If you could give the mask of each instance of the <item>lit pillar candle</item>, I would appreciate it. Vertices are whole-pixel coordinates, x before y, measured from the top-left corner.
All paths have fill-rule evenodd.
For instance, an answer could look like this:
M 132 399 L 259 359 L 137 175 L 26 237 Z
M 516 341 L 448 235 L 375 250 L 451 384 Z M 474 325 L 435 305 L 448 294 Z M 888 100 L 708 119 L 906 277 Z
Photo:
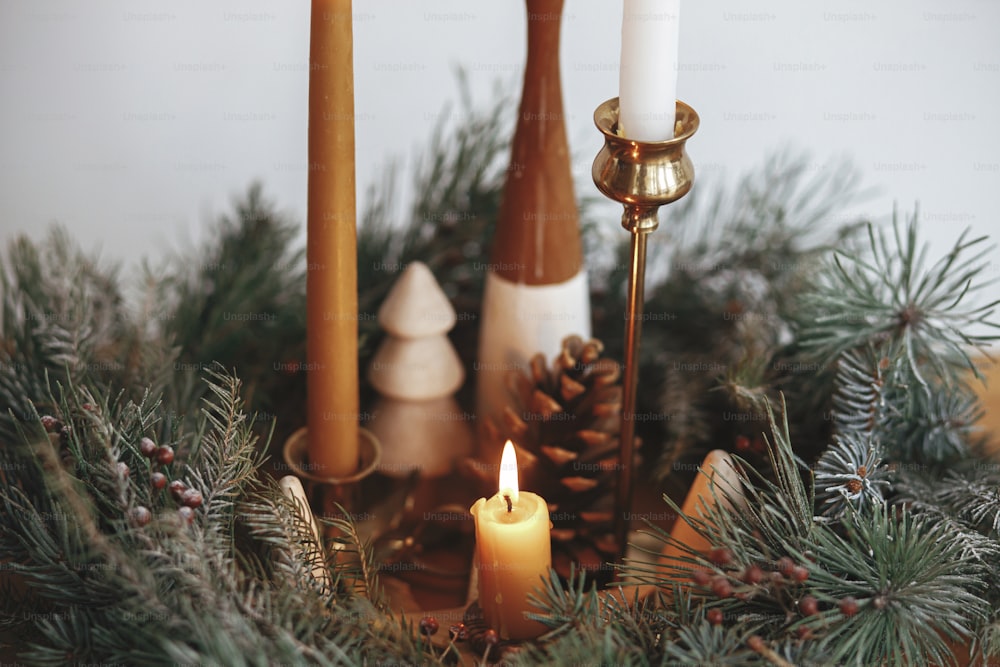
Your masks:
M 357 276 L 352 15 L 351 0 L 314 0 L 312 5 L 310 57 L 308 143 L 307 262 L 307 360 L 308 459 L 311 473 L 323 477 L 344 477 L 356 472 L 358 460 L 358 434 L 359 392 L 358 387 Z
M 478 569 L 479 603 L 487 623 L 504 639 L 526 639 L 539 636 L 546 630 L 545 626 L 526 617 L 533 609 L 527 599 L 534 589 L 542 587 L 544 579 L 548 578 L 551 564 L 550 531 L 551 527 L 547 503 L 535 493 L 519 492 L 516 457 L 512 443 L 508 440 L 502 454 L 499 478 L 499 492 L 489 499 L 481 498 L 470 508 L 476 524 L 476 564 Z
M 715 499 L 712 494 L 713 486 L 717 498 L 722 502 L 726 502 L 726 495 L 735 496 L 738 501 L 742 501 L 741 482 L 731 457 L 726 451 L 717 449 L 708 453 L 697 474 L 681 508 L 682 515 L 696 519 L 705 519 L 706 511 L 715 507 Z M 717 545 L 711 545 L 684 520 L 683 516 L 678 516 L 672 528 L 671 536 L 697 553 L 707 556 L 711 549 Z M 691 567 L 677 559 L 687 555 L 675 544 L 665 544 L 660 557 L 661 563 L 675 567 Z
M 651 142 L 673 139 L 674 134 L 678 49 L 679 0 L 624 0 L 620 70 L 619 109 L 619 134 L 638 141 Z

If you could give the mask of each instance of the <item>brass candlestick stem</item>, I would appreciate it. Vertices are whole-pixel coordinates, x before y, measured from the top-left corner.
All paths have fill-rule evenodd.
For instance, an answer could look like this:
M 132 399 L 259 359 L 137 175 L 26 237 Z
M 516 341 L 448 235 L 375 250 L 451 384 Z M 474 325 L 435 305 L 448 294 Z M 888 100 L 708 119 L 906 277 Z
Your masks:
M 619 100 L 614 98 L 601 104 L 594 113 L 595 123 L 604 136 L 605 144 L 595 159 L 592 172 L 595 184 L 604 195 L 623 204 L 622 226 L 631 233 L 631 255 L 626 312 L 623 391 L 620 437 L 619 472 L 615 503 L 614 531 L 620 560 L 626 550 L 633 485 L 633 462 L 635 446 L 635 415 L 639 365 L 639 345 L 643 315 L 644 284 L 647 235 L 658 227 L 658 211 L 660 206 L 673 202 L 687 194 L 693 184 L 694 168 L 685 151 L 685 143 L 698 129 L 699 117 L 692 108 L 680 101 L 676 103 L 675 139 L 658 142 L 641 142 L 628 139 L 618 134 Z

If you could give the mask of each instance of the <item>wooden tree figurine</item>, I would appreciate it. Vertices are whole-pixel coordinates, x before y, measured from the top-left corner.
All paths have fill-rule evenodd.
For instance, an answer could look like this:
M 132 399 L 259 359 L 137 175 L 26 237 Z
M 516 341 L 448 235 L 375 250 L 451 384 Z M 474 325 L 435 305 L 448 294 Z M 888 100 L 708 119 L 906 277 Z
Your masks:
M 466 457 L 472 450 L 473 433 L 467 417 L 452 396 L 464 380 L 464 368 L 446 333 L 457 323 L 455 311 L 427 266 L 415 261 L 407 267 L 390 291 L 378 312 L 378 323 L 387 335 L 374 356 L 367 377 L 380 396 L 373 409 L 374 416 L 367 426 L 382 443 L 382 456 L 378 471 L 391 476 L 402 478 L 418 468 L 424 476 L 441 476 L 451 471 L 456 460 Z

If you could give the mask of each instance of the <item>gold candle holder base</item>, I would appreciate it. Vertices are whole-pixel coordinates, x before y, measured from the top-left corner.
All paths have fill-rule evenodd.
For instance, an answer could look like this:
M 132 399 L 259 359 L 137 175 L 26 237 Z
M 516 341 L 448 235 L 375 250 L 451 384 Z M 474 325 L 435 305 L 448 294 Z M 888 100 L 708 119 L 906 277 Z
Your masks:
M 326 477 L 315 474 L 311 471 L 307 456 L 308 435 L 307 428 L 303 427 L 292 434 L 285 442 L 283 449 L 283 460 L 291 472 L 307 482 L 306 488 L 313 508 L 321 508 L 324 516 L 330 516 L 338 513 L 337 504 L 352 515 L 350 519 L 357 520 L 353 514 L 362 507 L 362 483 L 374 473 L 381 459 L 382 444 L 371 432 L 363 428 L 358 428 L 359 440 L 359 459 L 357 472 L 347 477 Z
M 698 129 L 699 117 L 691 107 L 680 101 L 676 102 L 675 138 L 658 142 L 639 142 L 619 135 L 619 99 L 613 98 L 601 104 L 594 113 L 594 121 L 606 141 L 595 159 L 592 174 L 595 184 L 604 195 L 623 204 L 622 226 L 631 233 L 631 255 L 626 312 L 622 414 L 621 419 L 618 483 L 615 500 L 614 533 L 620 561 L 627 547 L 633 484 L 636 392 L 638 384 L 639 346 L 643 308 L 647 235 L 658 227 L 658 207 L 678 200 L 690 191 L 693 183 L 694 168 L 685 151 L 685 143 Z

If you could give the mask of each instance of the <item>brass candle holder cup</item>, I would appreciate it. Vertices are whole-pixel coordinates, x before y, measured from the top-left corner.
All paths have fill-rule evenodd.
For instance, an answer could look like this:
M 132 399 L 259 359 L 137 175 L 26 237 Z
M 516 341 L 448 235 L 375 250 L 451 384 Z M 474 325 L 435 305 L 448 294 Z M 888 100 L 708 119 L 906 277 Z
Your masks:
M 622 413 L 621 418 L 618 485 L 615 500 L 614 532 L 620 561 L 626 550 L 632 497 L 635 442 L 635 416 L 640 340 L 643 306 L 647 235 L 659 226 L 658 213 L 660 206 L 676 201 L 689 192 L 693 184 L 694 168 L 685 151 L 685 143 L 698 129 L 699 117 L 691 107 L 680 101 L 676 102 L 675 138 L 658 142 L 639 142 L 619 135 L 619 99 L 613 98 L 601 104 L 594 113 L 594 121 L 606 141 L 593 163 L 592 175 L 596 186 L 604 195 L 624 206 L 622 226 L 631 233 L 631 256 L 626 310 Z
M 381 443 L 371 432 L 363 428 L 359 428 L 359 458 L 357 472 L 350 476 L 337 478 L 321 476 L 311 469 L 307 456 L 308 433 L 307 428 L 303 427 L 293 433 L 286 441 L 283 448 L 283 458 L 290 471 L 307 482 L 306 486 L 311 505 L 314 509 L 319 508 L 325 516 L 337 515 L 337 504 L 349 513 L 357 512 L 362 506 L 362 483 L 374 473 L 381 459 Z

